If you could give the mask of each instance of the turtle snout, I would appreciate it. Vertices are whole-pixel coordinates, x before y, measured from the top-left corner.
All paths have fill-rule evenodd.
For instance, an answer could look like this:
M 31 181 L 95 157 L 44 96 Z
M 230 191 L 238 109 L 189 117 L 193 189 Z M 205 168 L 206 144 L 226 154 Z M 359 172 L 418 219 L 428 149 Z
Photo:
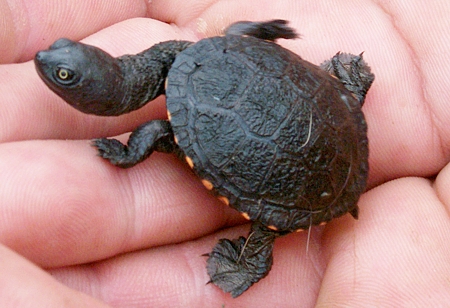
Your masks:
M 42 72 L 47 65 L 45 64 L 47 63 L 46 58 L 47 52 L 45 51 L 41 51 L 37 52 L 34 58 L 34 62 L 37 70 L 39 71 L 37 72 Z
M 36 64 L 42 64 L 44 62 L 45 56 L 45 51 L 40 51 L 36 53 L 34 60 Z

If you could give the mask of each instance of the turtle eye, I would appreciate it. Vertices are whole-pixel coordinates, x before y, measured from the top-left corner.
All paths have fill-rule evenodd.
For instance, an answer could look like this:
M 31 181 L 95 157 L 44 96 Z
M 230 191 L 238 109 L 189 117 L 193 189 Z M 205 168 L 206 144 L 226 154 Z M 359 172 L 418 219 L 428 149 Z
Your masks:
M 73 82 L 75 78 L 75 73 L 71 70 L 67 68 L 63 67 L 57 67 L 54 72 L 54 77 L 56 81 L 60 83 L 65 85 L 69 84 Z

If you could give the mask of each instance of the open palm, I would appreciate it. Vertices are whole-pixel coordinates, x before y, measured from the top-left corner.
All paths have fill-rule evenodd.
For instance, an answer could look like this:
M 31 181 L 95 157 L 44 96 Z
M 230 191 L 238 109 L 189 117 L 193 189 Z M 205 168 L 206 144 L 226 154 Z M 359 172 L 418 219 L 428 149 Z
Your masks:
M 341 1 L 330 7 L 328 1 L 194 1 L 153 0 L 146 5 L 144 1 L 66 1 L 62 5 L 50 0 L 28 2 L 0 0 L 5 28 L 1 29 L 0 78 L 0 140 L 0 243 L 0 306 L 99 307 L 103 306 L 134 307 L 303 307 L 339 305 L 350 306 L 439 306 L 450 302 L 450 223 L 449 214 L 450 192 L 450 170 L 446 167 L 450 158 L 449 92 L 450 44 L 448 37 L 450 6 L 411 1 L 407 4 L 391 2 L 387 3 Z M 47 48 L 57 38 L 83 39 L 116 55 L 139 52 L 158 42 L 171 39 L 196 40 L 220 34 L 227 25 L 238 20 L 266 20 L 274 18 L 288 19 L 303 38 L 279 42 L 316 65 L 340 51 L 364 54 L 376 77 L 363 108 L 369 127 L 370 155 L 370 178 L 368 190 L 360 199 L 360 219 L 356 222 L 348 215 L 312 230 L 307 251 L 307 233 L 297 233 L 276 240 L 273 265 L 270 275 L 235 300 L 207 282 L 204 253 L 208 253 L 220 237 L 234 238 L 247 233 L 249 226 L 236 211 L 226 207 L 207 192 L 189 168 L 173 156 L 157 153 L 134 168 L 122 170 L 97 157 L 88 140 L 92 138 L 120 135 L 151 119 L 165 117 L 164 97 L 137 111 L 114 119 L 85 115 L 70 107 L 46 88 L 37 75 L 31 60 L 36 51 Z

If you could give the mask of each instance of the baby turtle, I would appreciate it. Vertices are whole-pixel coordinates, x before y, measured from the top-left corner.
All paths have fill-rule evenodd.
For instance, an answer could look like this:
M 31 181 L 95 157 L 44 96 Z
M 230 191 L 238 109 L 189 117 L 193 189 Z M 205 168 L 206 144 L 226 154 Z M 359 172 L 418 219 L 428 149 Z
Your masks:
M 36 53 L 35 62 L 39 74 L 49 88 L 75 108 L 85 113 L 107 116 L 116 116 L 138 109 L 161 94 L 165 94 L 169 120 L 152 120 L 140 126 L 130 135 L 127 146 L 114 139 L 95 139 L 93 143 L 100 155 L 119 167 L 129 168 L 144 160 L 154 151 L 176 154 L 187 162 L 208 189 L 213 190 L 223 202 L 240 211 L 244 217 L 253 222 L 249 236 L 233 240 L 221 239 L 208 255 L 207 266 L 210 281 L 237 298 L 253 284 L 267 275 L 272 265 L 273 241 L 279 236 L 326 222 L 349 212 L 354 218 L 358 216 L 357 200 L 365 189 L 368 172 L 368 145 L 366 124 L 361 108 L 366 94 L 375 77 L 360 55 L 338 53 L 319 67 L 304 60 L 299 56 L 275 43 L 278 38 L 293 39 L 299 35 L 283 19 L 265 22 L 237 22 L 226 29 L 225 35 L 203 39 L 196 43 L 185 41 L 165 41 L 135 55 L 127 55 L 115 58 L 98 48 L 65 39 L 58 40 L 47 50 Z

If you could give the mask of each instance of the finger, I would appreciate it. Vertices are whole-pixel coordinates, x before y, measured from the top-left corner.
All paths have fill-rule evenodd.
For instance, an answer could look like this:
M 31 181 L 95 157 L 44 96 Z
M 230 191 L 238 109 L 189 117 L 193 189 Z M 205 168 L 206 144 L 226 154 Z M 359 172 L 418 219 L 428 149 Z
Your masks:
M 400 101 L 407 97 L 407 102 L 420 101 L 421 93 L 413 85 L 418 83 L 412 74 L 398 75 L 408 72 L 407 67 L 411 65 L 410 58 L 403 60 L 395 56 L 388 58 L 384 56 L 377 58 L 375 56 L 378 45 L 374 45 L 373 41 L 391 41 L 393 46 L 391 51 L 392 55 L 401 55 L 406 52 L 404 45 L 398 41 L 398 36 L 388 31 L 388 23 L 382 24 L 385 30 L 379 29 L 368 39 L 366 33 L 371 31 L 369 25 L 352 34 L 347 40 L 342 41 L 336 29 L 328 33 L 325 40 L 320 36 L 314 35 L 318 30 L 325 33 L 330 21 L 324 20 L 312 20 L 312 24 L 317 24 L 318 28 L 304 33 L 308 38 L 308 43 L 319 47 L 320 54 L 325 50 L 329 54 L 343 48 L 350 51 L 365 47 L 370 62 L 373 55 L 373 67 L 378 79 L 371 90 L 364 108 L 369 124 L 369 136 L 371 151 L 371 185 L 393 178 L 406 175 L 415 175 L 428 176 L 438 171 L 446 162 L 449 155 L 444 143 L 436 142 L 448 135 L 435 129 L 431 114 L 424 104 L 412 105 L 403 108 L 397 104 L 374 104 L 370 101 L 380 102 L 389 100 Z M 88 138 L 96 136 L 114 135 L 132 129 L 142 122 L 143 118 L 151 119 L 162 115 L 164 110 L 161 98 L 156 105 L 150 104 L 144 109 L 123 117 L 118 120 L 99 118 L 80 114 L 66 106 L 59 108 L 64 108 L 61 115 L 57 114 L 54 118 L 56 123 L 45 121 L 18 121 L 13 116 L 9 122 L 4 122 L 4 140 L 15 140 L 35 138 L 72 138 L 76 135 L 80 138 Z M 387 97 L 385 91 L 392 84 L 394 80 L 406 80 L 407 87 L 400 87 L 393 97 Z M 346 27 L 355 28 L 358 23 L 363 24 L 364 14 L 349 14 L 355 17 L 348 21 Z M 218 13 L 218 8 L 215 4 L 202 15 L 205 21 L 212 20 L 212 16 Z M 130 40 L 124 36 L 112 41 L 107 49 L 115 53 L 121 41 Z M 206 35 L 214 32 L 222 23 L 207 22 L 209 26 L 205 31 Z M 402 114 L 399 126 L 404 129 L 389 128 L 392 123 L 397 123 L 399 108 Z M 346 6 L 338 6 L 341 14 L 352 12 L 354 8 Z M 45 107 L 46 103 L 53 103 L 43 97 L 38 102 L 43 102 L 44 106 L 38 103 L 34 108 Z M 34 123 L 33 129 L 26 130 L 19 123 Z M 25 110 L 24 114 L 33 109 L 19 103 Z M 302 46 L 303 42 L 282 42 Z M 57 103 L 62 101 L 54 96 L 49 96 Z M 137 32 L 134 24 L 130 35 Z M 10 102 L 6 102 L 6 106 L 18 106 Z M 382 70 L 383 67 L 393 67 L 393 70 Z M 161 23 L 148 22 L 160 27 Z M 67 129 L 62 130 L 60 125 L 66 125 Z M 411 134 L 419 137 L 410 139 Z M 46 123 L 44 128 L 40 129 L 42 123 Z M 299 24 L 294 18 L 293 25 Z M 106 37 L 117 37 L 117 35 L 109 35 Z M 317 51 L 311 58 L 317 57 Z M 227 14 L 232 14 L 229 7 Z M 385 51 L 378 53 L 385 56 Z M 159 30 L 150 33 L 161 33 Z M 27 102 L 33 101 L 30 96 Z M 241 15 L 232 15 L 237 18 Z M 184 33 L 183 37 L 190 36 Z M 302 25 L 297 27 L 302 30 Z M 133 47 L 126 50 L 132 51 Z
M 117 135 L 133 129 L 147 120 L 166 117 L 163 97 L 152 102 L 139 111 L 119 117 L 100 117 L 84 114 L 72 108 L 47 88 L 38 76 L 32 63 L 23 63 L 25 64 L 5 65 L 0 67 L 0 90 L 3 95 L 1 102 L 0 115 L 1 120 L 0 140 L 4 142 L 31 139 L 79 139 Z M 99 46 L 116 56 L 126 53 L 136 53 L 158 42 L 170 39 L 192 39 L 189 34 L 178 31 L 176 27 L 148 19 L 132 19 L 112 26 L 87 39 L 86 42 Z
M 450 239 L 450 223 L 448 214 L 436 194 L 429 180 L 417 178 L 405 178 L 387 183 L 370 191 L 364 195 L 360 203 L 361 207 L 360 220 L 353 223 L 351 230 L 338 219 L 334 224 L 335 228 L 326 229 L 324 245 L 327 256 L 327 267 L 318 301 L 319 306 L 356 306 L 360 307 L 373 305 L 402 307 L 409 306 L 439 306 L 450 301 L 448 290 L 448 278 L 450 274 L 450 251 L 447 244 Z
M 208 192 L 184 164 L 171 155 L 155 154 L 145 162 L 133 168 L 125 170 L 113 166 L 95 155 L 95 150 L 85 141 L 72 142 L 66 141 L 27 141 L 0 145 L 0 180 L 3 184 L 0 188 L 1 203 L 0 212 L 0 242 L 41 266 L 50 267 L 84 263 L 94 261 L 132 250 L 183 241 L 201 236 L 228 224 L 237 223 L 239 214 L 224 205 Z
M 341 16 L 352 16 L 343 26 L 349 29 L 359 29 L 343 40 L 339 34 L 340 29 L 334 28 L 330 30 L 328 17 L 324 16 L 320 19 L 305 20 L 310 25 L 315 25 L 314 31 L 303 24 L 296 27 L 304 30 L 309 44 L 319 47 L 314 49 L 304 49 L 301 54 L 312 54 L 307 58 L 317 63 L 321 61 L 325 55 L 335 50 L 344 48 L 351 51 L 358 52 L 363 48 L 378 77 L 370 93 L 364 110 L 369 123 L 369 137 L 371 145 L 371 185 L 397 177 L 408 175 L 430 176 L 436 173 L 449 159 L 448 136 L 444 119 L 449 118 L 440 116 L 440 121 L 435 121 L 434 114 L 446 114 L 438 112 L 439 103 L 435 112 L 424 103 L 419 80 L 420 76 L 408 73 L 414 59 L 399 57 L 409 52 L 396 32 L 390 31 L 390 24 L 385 22 L 368 38 L 366 34 L 371 31 L 370 25 L 363 22 L 370 10 L 362 14 L 356 14 L 354 7 L 342 4 L 336 8 Z M 71 139 L 75 133 L 81 138 L 92 137 L 91 134 L 110 135 L 118 134 L 131 127 L 130 123 L 141 122 L 130 115 L 130 118 L 122 117 L 125 121 L 97 120 L 93 124 L 85 115 L 63 116 L 57 114 L 54 118 L 61 121 L 55 123 L 51 122 L 39 130 L 41 123 L 49 123 L 35 118 L 35 122 L 27 121 L 17 121 L 17 117 L 7 117 L 11 122 L 4 121 L 4 140 L 17 140 L 35 138 L 60 138 L 65 134 Z M 201 17 L 208 27 L 202 32 L 206 35 L 216 33 L 227 21 L 214 22 L 213 16 L 217 15 L 221 9 L 225 10 L 223 16 L 230 15 L 234 18 L 244 18 L 251 15 L 248 10 L 243 9 L 239 12 L 235 6 L 224 6 L 217 4 L 210 7 Z M 377 53 L 383 57 L 374 57 L 379 46 L 373 43 L 380 41 L 392 42 L 389 52 L 384 51 Z M 163 108 L 154 108 L 149 107 L 135 114 L 139 115 L 151 109 L 149 118 L 153 118 L 155 112 L 162 115 Z M 404 107 L 400 104 L 370 104 L 372 100 L 379 102 L 389 101 L 396 102 L 406 102 Z M 16 109 L 14 114 L 25 114 L 34 108 L 25 107 Z M 65 133 L 61 133 L 60 126 L 61 122 L 71 124 Z M 281 6 L 277 6 L 273 9 L 286 11 L 288 1 Z M 22 123 L 33 123 L 33 129 L 25 130 Z M 17 106 L 17 101 L 5 101 L 6 106 Z M 315 32 L 327 33 L 326 37 L 314 35 Z M 429 66 L 430 71 L 442 74 L 443 70 L 434 70 Z M 427 79 L 438 79 L 438 75 L 430 75 Z M 436 40 L 431 40 L 429 46 L 434 46 Z M 404 86 L 399 86 L 397 81 L 404 81 Z M 392 85 L 396 85 L 396 91 L 392 91 Z M 35 107 L 47 107 L 38 103 Z M 409 6 L 409 15 L 414 13 Z M 381 70 L 386 67 L 393 68 L 390 70 Z M 294 25 L 299 24 L 293 17 Z M 399 123 L 396 128 L 391 123 Z M 307 6 L 301 9 L 313 9 Z M 28 102 L 33 100 L 30 94 Z M 403 121 L 399 122 L 399 113 Z M 411 134 L 418 137 L 411 139 Z M 49 102 L 49 100 L 39 100 L 42 102 Z M 321 60 L 313 60 L 320 56 Z M 419 102 L 414 105 L 409 102 Z M 5 83 L 6 88 L 11 84 Z M 430 63 L 437 64 L 437 60 Z M 358 24 L 366 27 L 357 27 Z M 315 9 L 320 11 L 320 7 Z
M 62 36 L 78 40 L 98 31 L 103 28 L 127 19 L 146 15 L 147 9 L 145 1 L 122 1 L 118 0 L 108 1 L 66 1 L 62 2 L 54 0 L 34 1 L 0 0 L 0 12 L 4 21 L 0 30 L 0 40 L 2 44 L 0 48 L 0 63 L 20 62 L 30 60 L 37 50 L 45 48 L 55 40 Z
M 214 0 L 199 0 L 177 1 L 163 1 L 157 0 L 152 2 L 149 8 L 149 17 L 155 19 L 168 23 L 172 23 L 176 24 L 181 27 L 185 25 L 194 21 L 201 15 L 210 7 L 215 5 L 220 1 Z
M 439 173 L 434 184 L 434 189 L 435 187 L 437 196 L 442 203 L 448 213 L 450 213 L 450 192 L 448 188 L 450 185 L 450 164 L 449 164 Z
M 102 262 L 85 266 L 50 270 L 53 277 L 70 287 L 93 296 L 92 291 L 101 289 L 102 299 L 113 306 L 126 306 L 126 301 L 133 297 L 135 307 L 215 307 L 219 306 L 242 307 L 313 307 L 320 284 L 321 277 L 314 266 L 319 252 L 311 250 L 307 253 L 305 247 L 307 233 L 298 233 L 276 240 L 274 256 L 274 264 L 269 275 L 254 285 L 240 297 L 233 299 L 212 284 L 206 284 L 209 279 L 206 270 L 206 258 L 201 255 L 210 251 L 219 238 L 236 238 L 241 235 L 246 235 L 250 227 L 246 225 L 193 241 L 127 254 Z
M 411 303 L 419 305 L 428 301 L 439 304 L 447 301 L 446 281 L 448 270 L 439 268 L 442 272 L 435 273 L 436 267 L 429 267 L 429 264 L 440 264 L 448 267 L 445 255 L 441 255 L 439 251 L 433 252 L 431 256 L 422 259 L 423 254 L 429 254 L 428 243 L 432 246 L 434 242 L 424 238 L 417 238 L 418 233 L 409 234 L 410 228 L 399 230 L 390 228 L 394 219 L 397 226 L 408 226 L 409 218 L 415 214 L 401 216 L 401 212 L 408 211 L 423 199 L 429 199 L 419 194 L 409 196 L 410 190 L 398 198 L 398 188 L 394 184 L 393 193 L 386 195 L 386 191 L 378 191 L 387 199 L 408 199 L 415 204 L 404 203 L 401 209 L 390 213 L 392 220 L 377 218 L 375 213 L 367 213 L 361 217 L 361 221 L 349 224 L 346 217 L 337 220 L 326 226 L 323 234 L 325 241 L 321 243 L 320 234 L 315 227 L 308 252 L 305 247 L 307 233 L 290 235 L 277 240 L 274 253 L 274 264 L 270 275 L 255 285 L 239 298 L 232 300 L 215 287 L 210 285 L 203 286 L 202 282 L 208 279 L 204 271 L 205 261 L 199 260 L 198 255 L 209 250 L 219 237 L 234 238 L 247 232 L 248 226 L 226 231 L 220 235 L 184 244 L 164 247 L 142 252 L 130 254 L 107 262 L 87 267 L 53 270 L 52 274 L 67 285 L 82 291 L 93 281 L 104 284 L 110 302 L 121 303 L 126 294 L 139 299 L 139 303 L 149 302 L 157 306 L 165 306 L 169 300 L 173 303 L 191 303 L 195 306 L 210 305 L 218 302 L 246 306 L 266 304 L 270 306 L 285 306 L 301 304 L 306 307 L 314 306 L 317 292 L 321 291 L 318 304 L 324 306 L 340 304 L 354 306 L 363 306 L 367 303 L 386 303 L 403 306 Z M 432 235 L 443 226 L 440 222 L 423 225 L 420 217 L 414 220 L 420 222 L 419 228 L 431 226 L 436 230 L 430 230 Z M 369 237 L 365 238 L 358 225 L 373 217 L 367 227 L 370 231 Z M 363 205 L 373 208 L 372 212 L 379 211 L 381 207 L 363 200 Z M 421 185 L 429 192 L 430 186 L 427 181 L 412 179 Z M 117 288 L 124 279 L 129 283 L 129 289 Z M 421 289 L 411 295 L 407 289 L 412 286 Z M 438 244 L 445 249 L 446 239 L 441 237 Z M 381 237 L 393 242 L 387 244 L 383 242 L 377 245 Z M 355 227 L 360 239 L 355 238 L 353 231 Z M 409 247 L 404 244 L 411 244 L 411 239 L 417 247 Z M 325 273 L 324 286 L 320 287 L 320 283 Z M 420 243 L 428 246 L 423 249 L 416 245 Z M 408 239 L 407 243 L 400 241 L 404 236 Z M 374 197 L 371 191 L 365 199 Z M 411 270 L 409 261 L 415 261 Z M 401 277 L 392 277 L 395 272 Z M 385 206 L 388 211 L 393 206 Z M 385 233 L 380 234 L 380 226 Z M 375 255 L 382 259 L 374 260 Z M 354 264 L 356 254 L 358 263 Z M 416 186 L 412 191 L 419 191 Z M 284 294 L 280 298 L 277 294 Z
M 61 307 L 65 308 L 74 307 L 108 307 L 106 305 L 93 298 L 65 286 L 58 282 L 48 274 L 17 254 L 0 245 L 0 271 L 2 274 L 0 277 L 0 307 L 30 307 L 30 302 L 35 307 Z

